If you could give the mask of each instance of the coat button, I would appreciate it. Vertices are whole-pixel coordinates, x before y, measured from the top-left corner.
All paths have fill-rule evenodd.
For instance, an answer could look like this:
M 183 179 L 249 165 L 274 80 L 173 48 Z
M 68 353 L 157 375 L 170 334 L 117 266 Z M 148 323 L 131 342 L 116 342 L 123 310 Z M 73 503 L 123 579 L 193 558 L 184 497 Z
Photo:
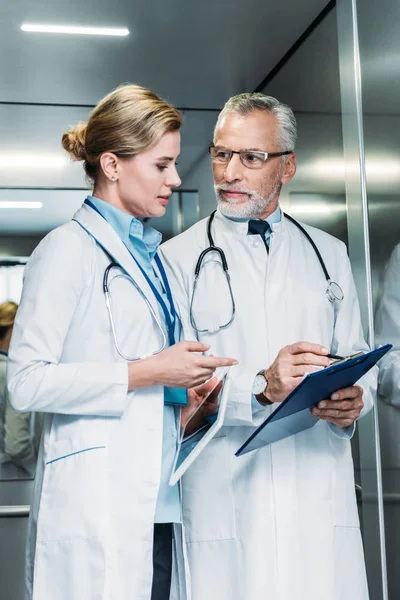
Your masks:
M 260 244 L 260 239 L 257 238 L 260 236 L 253 236 L 249 237 L 249 242 L 251 247 L 255 248 L 259 246 Z

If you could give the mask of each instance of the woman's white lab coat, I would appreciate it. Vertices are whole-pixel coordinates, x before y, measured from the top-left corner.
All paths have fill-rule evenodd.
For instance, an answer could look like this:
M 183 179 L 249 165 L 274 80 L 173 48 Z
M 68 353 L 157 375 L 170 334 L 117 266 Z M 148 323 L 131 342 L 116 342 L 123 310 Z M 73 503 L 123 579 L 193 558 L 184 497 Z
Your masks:
M 198 338 L 211 345 L 212 354 L 238 358 L 239 364 L 234 370 L 226 426 L 203 452 L 183 478 L 183 513 L 191 575 L 193 600 L 361 600 L 368 598 L 362 546 L 356 502 L 350 440 L 353 429 L 343 431 L 322 421 L 310 429 L 238 458 L 234 454 L 253 430 L 253 426 L 263 420 L 272 408 L 251 408 L 251 389 L 256 373 L 271 364 L 282 347 L 297 341 L 307 341 L 326 345 L 334 353 L 343 355 L 367 348 L 362 335 L 358 304 L 345 245 L 323 232 L 307 226 L 322 255 L 332 278 L 342 286 L 345 296 L 342 302 L 331 304 L 325 296 L 326 280 L 314 251 L 304 235 L 286 219 L 273 227 L 269 257 L 259 236 L 247 236 L 247 224 L 228 220 L 217 212 L 212 230 L 215 242 L 226 253 L 236 307 L 236 318 L 231 326 L 214 334 L 197 334 L 190 326 L 188 307 L 192 294 L 194 269 L 200 252 L 208 246 L 205 220 L 162 246 L 161 252 L 169 271 L 172 290 L 183 320 L 186 339 Z M 213 254 L 204 259 L 208 263 L 201 277 L 193 304 L 193 312 L 198 329 L 229 321 L 232 309 L 227 284 Z M 363 377 L 365 410 L 371 409 L 376 372 Z
M 103 218 L 85 204 L 76 214 L 73 221 L 51 232 L 35 250 L 26 268 L 23 293 L 15 324 L 9 356 L 9 390 L 11 403 L 18 410 L 47 412 L 31 511 L 27 554 L 28 570 L 26 600 L 149 600 L 151 596 L 153 524 L 160 477 L 163 423 L 163 388 L 159 386 L 128 392 L 128 365 L 117 353 L 113 340 L 102 287 L 104 271 L 111 260 L 87 230 L 92 234 L 137 282 L 158 313 L 158 306 L 146 282 L 119 237 Z M 135 356 L 159 348 L 160 337 L 146 305 L 126 278 L 120 278 L 111 284 L 112 306 L 119 341 L 127 356 Z M 171 598 L 186 598 L 181 563 L 176 560 Z

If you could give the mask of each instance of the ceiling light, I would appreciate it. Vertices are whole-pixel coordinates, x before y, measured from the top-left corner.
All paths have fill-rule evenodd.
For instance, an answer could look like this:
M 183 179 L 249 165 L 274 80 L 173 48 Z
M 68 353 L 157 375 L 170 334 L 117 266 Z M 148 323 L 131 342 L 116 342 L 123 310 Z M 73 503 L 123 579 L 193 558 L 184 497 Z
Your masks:
M 67 157 L 50 155 L 50 154 L 41 155 L 27 154 L 0 154 L 0 171 L 5 169 L 14 168 L 61 168 L 71 164 Z
M 21 201 L 0 201 L 0 209 L 41 209 L 44 203 L 40 202 L 36 202 L 32 201 L 31 202 L 25 201 L 27 202 Z
M 345 181 L 345 174 L 358 175 L 360 171 L 360 165 L 358 161 L 349 161 L 345 162 L 344 159 L 327 159 L 319 160 L 310 165 L 310 171 L 316 175 L 325 178 L 329 177 Z M 397 180 L 400 176 L 400 161 L 392 158 L 370 158 L 366 157 L 366 173 L 367 177 L 377 180 L 385 179 Z
M 21 24 L 21 30 L 26 32 L 47 33 L 65 34 L 86 35 L 115 36 L 125 36 L 129 35 L 129 30 L 126 28 L 109 28 L 93 27 L 71 26 L 50 25 L 40 24 Z
M 343 205 L 327 204 L 319 203 L 318 201 L 314 203 L 310 202 L 309 204 L 297 204 L 293 202 L 291 205 L 291 212 L 299 214 L 309 214 L 313 215 L 322 214 L 329 215 L 327 214 L 339 213 L 344 212 L 346 208 L 344 204 Z
M 330 214 L 330 209 L 328 206 L 320 205 L 313 205 L 311 204 L 307 205 L 299 204 L 297 205 L 293 203 L 291 207 L 291 211 L 296 213 L 309 214 Z

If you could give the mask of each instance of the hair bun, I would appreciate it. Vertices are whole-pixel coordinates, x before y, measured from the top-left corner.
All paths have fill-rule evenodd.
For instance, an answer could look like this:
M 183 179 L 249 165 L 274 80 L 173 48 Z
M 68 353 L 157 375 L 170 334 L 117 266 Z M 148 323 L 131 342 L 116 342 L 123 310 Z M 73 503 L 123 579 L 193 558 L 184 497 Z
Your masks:
M 18 307 L 17 303 L 10 301 L 0 304 L 0 327 L 10 327 L 13 325 L 16 314 Z
M 78 161 L 82 161 L 86 160 L 86 156 L 85 141 L 86 137 L 87 125 L 85 122 L 79 122 L 78 125 L 69 129 L 63 134 L 62 139 L 62 145 L 65 150 L 69 153 L 74 160 Z

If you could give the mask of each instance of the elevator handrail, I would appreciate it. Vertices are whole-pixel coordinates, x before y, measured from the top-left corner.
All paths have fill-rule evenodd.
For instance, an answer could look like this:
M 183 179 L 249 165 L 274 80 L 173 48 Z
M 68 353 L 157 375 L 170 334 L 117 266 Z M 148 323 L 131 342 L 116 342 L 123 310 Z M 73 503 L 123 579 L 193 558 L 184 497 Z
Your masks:
M 0 518 L 11 517 L 28 517 L 30 510 L 30 505 L 2 505 L 0 508 Z
M 30 505 L 4 505 L 0 507 L 0 518 L 13 517 L 28 517 L 30 512 Z M 400 503 L 400 493 L 384 493 L 383 498 L 385 502 L 391 504 Z M 377 498 L 375 494 L 368 494 L 362 493 L 360 486 L 356 486 L 357 490 L 361 493 L 361 498 L 357 501 L 369 503 L 377 501 Z

